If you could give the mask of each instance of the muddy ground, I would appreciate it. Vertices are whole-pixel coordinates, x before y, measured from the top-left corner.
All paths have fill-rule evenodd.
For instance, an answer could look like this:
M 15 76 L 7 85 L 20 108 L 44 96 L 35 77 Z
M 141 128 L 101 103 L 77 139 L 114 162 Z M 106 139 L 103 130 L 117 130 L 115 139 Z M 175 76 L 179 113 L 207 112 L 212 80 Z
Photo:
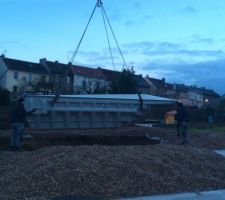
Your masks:
M 74 146 L 81 145 L 90 145 L 97 144 L 109 146 L 124 145 L 150 145 L 155 142 L 148 141 L 147 138 L 156 137 L 156 139 L 161 138 L 161 142 L 164 144 L 168 144 L 177 145 L 181 143 L 182 138 L 176 136 L 176 128 L 172 125 L 167 126 L 147 128 L 145 127 L 125 126 L 125 127 L 110 129 L 85 129 L 63 130 L 39 130 L 25 129 L 25 136 L 23 140 L 23 150 L 35 150 L 42 147 L 58 145 L 70 145 Z M 206 126 L 196 129 L 190 128 L 188 136 L 189 140 L 189 146 L 194 147 L 212 149 L 225 149 L 225 130 L 224 133 L 209 130 L 211 129 Z M 1 149 L 7 150 L 9 147 L 10 130 L 0 130 L 0 145 Z

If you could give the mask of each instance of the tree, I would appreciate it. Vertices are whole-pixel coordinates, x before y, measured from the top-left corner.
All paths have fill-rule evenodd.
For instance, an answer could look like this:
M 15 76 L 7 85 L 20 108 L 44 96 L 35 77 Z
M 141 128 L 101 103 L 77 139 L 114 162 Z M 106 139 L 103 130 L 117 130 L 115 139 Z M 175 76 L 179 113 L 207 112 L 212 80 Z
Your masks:
M 48 94 L 52 92 L 53 90 L 54 85 L 53 82 L 46 82 L 42 80 L 38 82 L 34 85 L 34 91 L 36 92 L 40 92 L 44 94 Z
M 132 66 L 131 68 L 123 69 L 118 78 L 114 80 L 111 84 L 111 93 L 118 94 L 118 93 L 123 94 L 130 94 L 137 93 L 138 89 L 137 84 L 137 80 L 135 78 L 135 72 Z
M 225 98 L 221 98 L 219 103 L 216 108 L 218 114 L 219 113 L 225 113 Z
M 10 104 L 10 92 L 6 89 L 4 89 L 0 87 L 0 106 L 9 106 Z

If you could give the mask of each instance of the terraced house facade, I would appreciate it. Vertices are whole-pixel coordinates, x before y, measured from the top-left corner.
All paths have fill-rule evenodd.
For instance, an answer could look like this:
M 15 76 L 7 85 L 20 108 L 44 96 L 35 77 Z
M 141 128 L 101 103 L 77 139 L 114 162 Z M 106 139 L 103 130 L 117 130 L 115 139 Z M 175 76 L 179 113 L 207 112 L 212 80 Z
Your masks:
M 7 58 L 0 56 L 0 87 L 7 89 L 14 94 L 28 93 L 32 93 L 36 92 L 45 94 L 54 93 L 60 83 L 63 85 L 62 93 L 71 93 L 73 84 L 73 75 L 71 70 L 64 81 L 62 83 L 65 72 L 68 68 L 68 65 L 63 64 L 56 62 L 51 62 L 41 58 L 40 63 L 36 63 Z
M 35 85 L 37 83 L 42 80 L 49 80 L 48 73 L 43 66 L 37 63 L 28 62 L 24 61 L 6 58 L 4 56 L 0 56 L 0 78 L 1 76 L 0 82 L 0 86 L 3 88 L 7 89 L 11 92 L 16 93 L 21 93 L 29 91 L 32 91 L 32 89 Z

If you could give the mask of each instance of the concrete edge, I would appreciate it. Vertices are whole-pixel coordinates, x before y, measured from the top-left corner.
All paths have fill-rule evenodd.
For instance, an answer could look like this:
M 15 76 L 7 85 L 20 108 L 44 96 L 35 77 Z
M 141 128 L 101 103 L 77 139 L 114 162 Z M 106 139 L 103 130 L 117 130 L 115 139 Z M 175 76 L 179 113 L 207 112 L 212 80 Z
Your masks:
M 165 195 L 147 196 L 142 197 L 126 198 L 120 198 L 116 200 L 225 200 L 225 189 L 222 190 L 218 190 L 199 192 L 189 193 L 185 193 L 173 194 Z

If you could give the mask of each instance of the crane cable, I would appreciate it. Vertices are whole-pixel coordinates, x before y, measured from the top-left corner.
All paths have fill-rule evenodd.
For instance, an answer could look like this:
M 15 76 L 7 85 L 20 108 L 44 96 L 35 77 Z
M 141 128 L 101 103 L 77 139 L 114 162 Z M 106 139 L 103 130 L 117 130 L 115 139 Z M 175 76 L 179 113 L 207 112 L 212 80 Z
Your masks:
M 111 46 L 108 33 L 108 29 L 107 29 L 105 17 L 103 7 L 101 3 L 102 19 L 103 17 L 103 19 L 105 30 L 108 43 L 110 53 L 113 66 L 115 72 L 115 65 L 113 57 L 112 52 Z
M 104 8 L 101 0 L 97 0 L 97 1 L 86 26 L 84 31 L 72 56 L 69 63 L 68 64 L 69 66 L 64 75 L 61 82 L 63 83 L 66 79 L 66 78 L 69 73 L 69 71 L 72 67 L 72 63 L 73 63 L 76 56 L 80 47 L 82 41 L 84 37 L 90 23 L 95 12 L 97 7 L 99 7 L 101 8 L 103 20 L 107 38 L 108 43 L 111 57 L 112 63 L 115 71 L 115 65 L 112 53 L 112 50 L 109 38 L 108 31 L 106 24 L 106 20 L 109 26 L 114 39 L 116 43 L 118 49 L 123 61 L 125 67 L 128 68 L 121 50 L 119 46 L 118 42 L 116 38 L 111 25 L 107 16 L 106 12 Z M 58 99 L 60 95 L 63 85 L 64 84 L 59 84 L 56 90 L 56 94 L 51 103 L 52 107 Z
M 116 38 L 113 30 L 108 17 L 107 16 L 106 12 L 102 4 L 102 8 L 101 6 L 103 13 L 104 11 L 104 14 L 106 18 L 111 31 L 115 41 L 118 49 L 123 60 L 124 64 L 124 65 L 127 69 L 128 67 L 125 60 L 121 50 L 118 42 Z
M 79 48 L 87 30 L 90 23 L 97 7 L 100 7 L 101 9 L 103 20 L 105 30 L 107 38 L 109 49 L 111 57 L 112 63 L 115 71 L 115 65 L 112 53 L 112 50 L 109 38 L 108 31 L 106 23 L 107 20 L 107 22 L 112 34 L 118 49 L 121 57 L 123 61 L 125 67 L 127 68 L 127 65 L 121 50 L 118 42 L 116 38 L 113 30 L 108 17 L 104 8 L 103 4 L 101 0 L 97 0 L 97 2 L 92 12 L 87 24 L 80 40 L 71 58 L 70 63 L 72 64 L 78 52 Z
M 67 68 L 65 73 L 63 77 L 60 82 L 63 83 L 65 82 L 67 76 L 68 76 L 70 69 L 72 69 L 72 64 L 77 54 L 82 41 L 89 25 L 94 14 L 96 9 L 99 5 L 99 4 L 98 0 L 92 12 L 87 24 L 83 33 L 74 52 L 73 53 L 73 54 L 69 63 L 68 64 L 68 68 Z M 51 102 L 51 106 L 53 106 L 55 104 L 59 97 L 63 86 L 65 84 L 58 84 L 56 89 L 56 93 L 52 101 Z
M 87 24 L 80 40 L 78 43 L 78 44 L 71 58 L 70 63 L 72 64 L 77 54 L 82 41 L 89 25 L 94 14 L 96 9 L 99 5 L 99 2 L 97 2 L 92 12 Z

